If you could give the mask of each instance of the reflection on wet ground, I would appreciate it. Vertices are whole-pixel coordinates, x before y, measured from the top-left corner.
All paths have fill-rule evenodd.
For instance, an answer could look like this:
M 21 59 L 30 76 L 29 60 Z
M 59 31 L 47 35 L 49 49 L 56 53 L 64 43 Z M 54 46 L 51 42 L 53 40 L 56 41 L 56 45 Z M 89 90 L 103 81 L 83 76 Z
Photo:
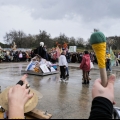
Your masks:
M 89 116 L 91 105 L 92 100 L 91 95 L 92 86 L 96 78 L 99 78 L 99 70 L 97 69 L 93 70 L 90 72 L 90 76 L 92 80 L 90 81 L 90 85 L 82 85 L 82 71 L 75 67 L 69 67 L 70 76 L 68 81 L 66 82 L 60 82 L 59 79 L 59 74 L 52 75 L 43 77 L 39 76 L 30 75 L 29 74 L 27 79 L 31 87 L 40 92 L 43 96 L 43 98 L 39 100 L 39 102 L 36 108 L 45 111 L 47 111 L 52 114 L 52 118 L 50 119 L 87 119 Z M 0 75 L 1 73 L 0 82 L 1 83 L 0 85 L 3 91 L 6 87 L 13 85 L 15 85 L 20 79 L 22 75 L 21 74 L 21 70 L 25 68 L 27 64 L 25 63 L 11 63 L 9 64 L 0 64 Z M 115 83 L 115 96 L 116 106 L 119 107 L 120 107 L 120 98 L 119 93 L 120 79 L 120 75 L 119 68 L 114 68 L 113 72 L 117 77 L 117 79 Z

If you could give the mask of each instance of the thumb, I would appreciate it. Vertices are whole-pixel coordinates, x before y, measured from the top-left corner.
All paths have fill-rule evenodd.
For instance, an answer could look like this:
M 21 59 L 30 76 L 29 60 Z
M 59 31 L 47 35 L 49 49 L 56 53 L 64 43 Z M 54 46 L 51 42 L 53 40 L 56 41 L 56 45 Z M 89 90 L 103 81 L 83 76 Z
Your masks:
M 108 86 L 106 86 L 110 89 L 114 89 L 114 85 L 116 77 L 113 73 L 108 79 Z

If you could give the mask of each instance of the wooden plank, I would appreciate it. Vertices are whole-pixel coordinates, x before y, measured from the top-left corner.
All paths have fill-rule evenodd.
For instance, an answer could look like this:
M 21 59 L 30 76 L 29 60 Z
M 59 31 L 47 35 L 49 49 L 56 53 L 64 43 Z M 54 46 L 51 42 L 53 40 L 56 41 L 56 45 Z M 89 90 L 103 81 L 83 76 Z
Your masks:
M 4 119 L 4 113 L 2 112 L 0 112 L 0 119 Z
M 53 116 L 52 115 L 48 113 L 45 115 L 45 112 L 41 111 L 37 109 L 34 109 L 33 111 L 26 113 L 25 114 L 25 118 L 28 119 L 49 119 Z M 0 119 L 4 119 L 4 113 L 2 112 L 0 112 Z
M 25 114 L 27 116 L 31 116 L 38 119 L 49 119 L 53 116 L 52 115 L 48 113 L 44 114 L 46 113 L 42 111 L 37 109 L 35 109 Z

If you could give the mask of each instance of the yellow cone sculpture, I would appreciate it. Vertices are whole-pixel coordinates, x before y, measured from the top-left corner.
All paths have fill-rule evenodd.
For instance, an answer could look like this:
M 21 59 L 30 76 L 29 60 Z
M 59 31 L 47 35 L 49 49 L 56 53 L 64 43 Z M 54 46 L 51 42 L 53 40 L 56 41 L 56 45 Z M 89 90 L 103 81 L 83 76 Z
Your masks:
M 90 42 L 95 53 L 97 58 L 98 64 L 100 71 L 101 78 L 102 82 L 102 85 L 105 86 L 107 85 L 107 79 L 106 66 L 105 62 L 106 48 L 106 39 L 105 35 L 101 32 L 95 32 L 91 35 Z

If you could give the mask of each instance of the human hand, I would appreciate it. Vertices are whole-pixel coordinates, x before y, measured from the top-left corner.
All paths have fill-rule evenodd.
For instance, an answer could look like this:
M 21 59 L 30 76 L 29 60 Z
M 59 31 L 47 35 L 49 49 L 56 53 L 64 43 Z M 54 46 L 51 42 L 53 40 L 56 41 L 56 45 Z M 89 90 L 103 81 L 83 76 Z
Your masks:
M 66 66 L 63 67 L 66 69 Z
M 96 80 L 93 86 L 92 93 L 92 95 L 93 99 L 97 97 L 103 97 L 108 99 L 109 100 L 114 104 L 115 104 L 114 99 L 114 83 L 116 78 L 115 75 L 111 75 L 108 80 L 108 84 L 107 87 L 103 87 L 101 84 L 101 80 L 99 79 Z
M 28 84 L 27 79 L 26 81 L 27 75 L 25 75 L 20 79 L 22 80 L 24 84 L 22 86 L 18 84 L 14 86 L 11 88 L 10 89 L 8 93 L 8 108 L 9 106 L 8 110 L 9 114 L 9 118 L 23 117 L 22 118 L 24 117 L 24 106 L 27 102 L 27 101 L 33 97 L 33 94 L 29 94 L 30 89 L 28 89 L 30 88 L 26 89 L 26 84 Z

